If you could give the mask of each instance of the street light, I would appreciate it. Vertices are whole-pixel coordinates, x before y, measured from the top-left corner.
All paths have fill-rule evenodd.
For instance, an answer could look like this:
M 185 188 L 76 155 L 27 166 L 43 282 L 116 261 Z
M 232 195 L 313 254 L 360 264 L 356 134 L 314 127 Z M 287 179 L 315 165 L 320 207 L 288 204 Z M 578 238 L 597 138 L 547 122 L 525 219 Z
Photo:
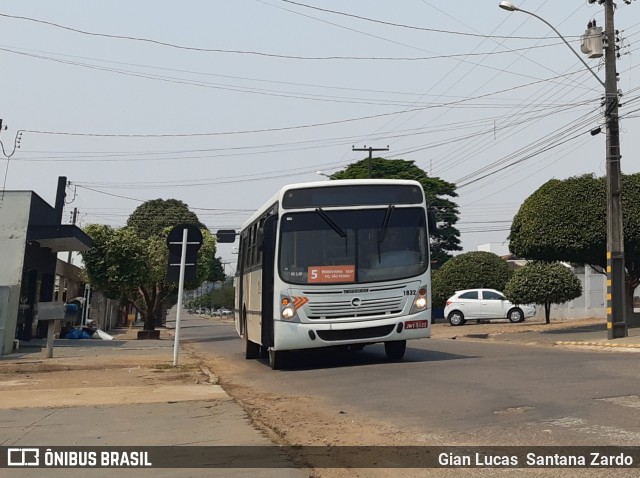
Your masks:
M 327 174 L 322 171 L 318 170 L 319 171 L 315 171 L 315 174 L 322 176 L 324 176 L 330 179 L 331 179 L 331 175 Z
M 613 20 L 614 8 L 613 0 L 603 0 L 605 7 L 605 32 L 607 40 L 605 63 L 605 81 L 604 83 L 553 25 L 534 13 L 518 8 L 508 1 L 504 0 L 500 2 L 499 7 L 510 12 L 519 11 L 535 17 L 550 27 L 563 41 L 605 89 L 606 154 L 607 202 L 607 329 L 608 339 L 627 337 L 625 289 L 624 244 L 623 235 L 621 188 L 621 179 L 618 104 L 614 18 Z
M 583 64 L 593 75 L 598 81 L 602 86 L 606 88 L 605 84 L 591 68 L 584 60 L 573 48 L 557 29 L 547 21 L 541 17 L 529 11 L 521 9 L 512 4 L 511 2 L 504 0 L 498 6 L 503 9 L 511 12 L 515 11 L 519 11 L 530 15 L 538 19 L 543 22 L 551 28 L 563 41 Z

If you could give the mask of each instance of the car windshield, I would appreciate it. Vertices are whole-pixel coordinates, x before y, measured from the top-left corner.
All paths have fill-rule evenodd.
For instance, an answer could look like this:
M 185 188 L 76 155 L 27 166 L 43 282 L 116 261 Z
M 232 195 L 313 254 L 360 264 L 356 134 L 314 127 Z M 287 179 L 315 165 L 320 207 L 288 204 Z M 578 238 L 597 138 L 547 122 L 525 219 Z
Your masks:
M 370 210 L 344 210 L 338 211 L 319 209 L 309 212 L 290 213 L 283 216 L 280 228 L 279 274 L 285 282 L 300 284 L 327 283 L 361 283 L 405 278 L 421 274 L 426 270 L 429 263 L 428 242 L 424 209 L 396 207 Z

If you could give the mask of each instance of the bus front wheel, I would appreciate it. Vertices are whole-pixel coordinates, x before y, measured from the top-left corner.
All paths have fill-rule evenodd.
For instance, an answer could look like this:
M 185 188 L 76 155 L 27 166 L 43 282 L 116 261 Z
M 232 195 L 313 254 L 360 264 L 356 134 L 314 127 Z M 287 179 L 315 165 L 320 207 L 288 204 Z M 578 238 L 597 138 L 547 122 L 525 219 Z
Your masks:
M 388 360 L 401 360 L 404 356 L 406 349 L 406 340 L 401 340 L 399 341 L 389 341 L 384 343 L 386 355 Z
M 281 369 L 285 366 L 286 356 L 286 351 L 277 351 L 270 348 L 268 351 L 269 359 L 269 364 L 272 370 L 277 370 Z

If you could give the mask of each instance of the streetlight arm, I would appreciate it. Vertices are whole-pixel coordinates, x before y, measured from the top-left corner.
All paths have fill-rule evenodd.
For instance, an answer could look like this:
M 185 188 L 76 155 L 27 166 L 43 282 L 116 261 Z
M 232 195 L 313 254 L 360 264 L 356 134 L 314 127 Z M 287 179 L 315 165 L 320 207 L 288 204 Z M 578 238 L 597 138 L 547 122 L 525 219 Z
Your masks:
M 510 5 L 510 8 L 506 8 L 501 6 L 501 7 L 507 10 L 514 11 L 519 11 L 530 15 L 538 19 L 543 22 L 553 30 L 558 36 L 569 48 L 588 70 L 589 70 L 602 86 L 606 88 L 605 84 L 586 62 L 575 50 L 556 28 L 550 23 L 543 18 L 532 12 Z

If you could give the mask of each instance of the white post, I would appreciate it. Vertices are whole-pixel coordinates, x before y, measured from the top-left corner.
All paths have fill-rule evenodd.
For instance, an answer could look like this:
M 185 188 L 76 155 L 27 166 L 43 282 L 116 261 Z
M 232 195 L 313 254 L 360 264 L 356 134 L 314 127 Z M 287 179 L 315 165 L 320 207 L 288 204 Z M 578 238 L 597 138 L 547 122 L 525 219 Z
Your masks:
M 591 269 L 589 265 L 585 264 L 584 269 L 585 272 L 584 277 L 584 286 L 583 293 L 585 297 L 585 306 L 586 312 L 585 316 L 590 318 L 591 300 L 590 296 L 591 294 L 591 284 L 590 269 Z
M 52 358 L 53 356 L 54 339 L 55 329 L 56 320 L 48 320 L 48 329 L 46 342 L 45 357 L 48 358 Z
M 85 292 L 84 296 L 85 300 L 81 317 L 81 326 L 85 326 L 87 321 L 89 317 L 89 313 L 91 296 L 91 288 L 90 284 L 85 284 Z
M 173 365 L 175 368 L 178 364 L 179 337 L 180 323 L 180 319 L 182 304 L 182 300 L 184 284 L 184 278 L 186 263 L 187 240 L 188 236 L 188 230 L 186 227 L 183 231 L 182 245 L 179 278 L 179 284 L 177 306 L 175 326 L 174 351 Z

